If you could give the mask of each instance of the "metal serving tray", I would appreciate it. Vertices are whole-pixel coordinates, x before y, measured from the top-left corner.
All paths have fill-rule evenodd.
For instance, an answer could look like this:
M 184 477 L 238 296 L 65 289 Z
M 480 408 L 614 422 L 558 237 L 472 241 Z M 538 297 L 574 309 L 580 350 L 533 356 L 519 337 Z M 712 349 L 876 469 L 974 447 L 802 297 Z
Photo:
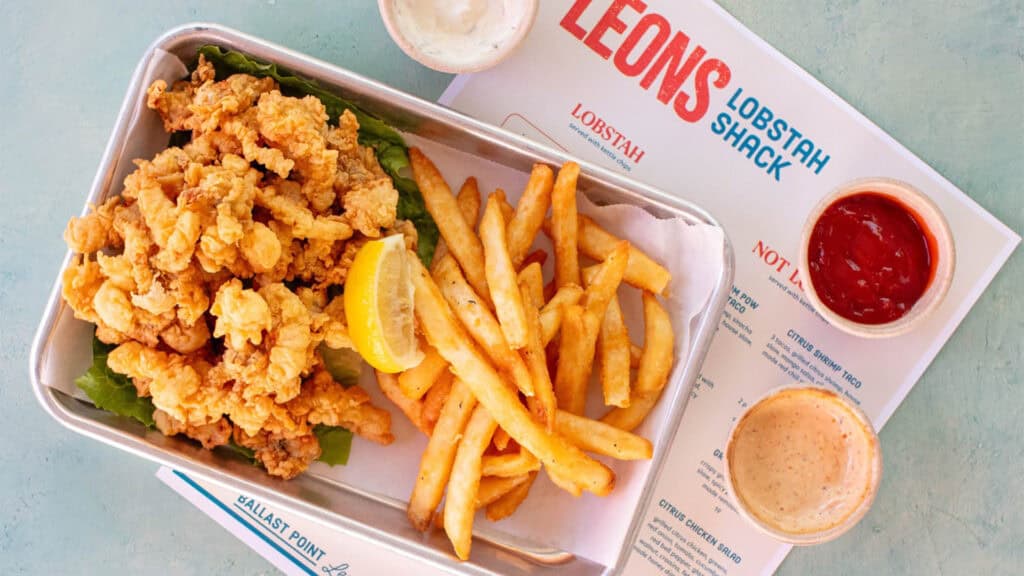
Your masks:
M 187 440 L 165 437 L 125 418 L 117 417 L 56 389 L 47 381 L 48 363 L 75 361 L 64 358 L 55 359 L 51 351 L 62 316 L 70 313 L 60 295 L 60 276 L 56 280 L 33 344 L 30 370 L 35 393 L 43 408 L 60 423 L 77 432 L 170 467 L 288 509 L 294 513 L 452 572 L 479 575 L 506 574 L 531 575 L 619 575 L 625 564 L 708 347 L 733 280 L 733 253 L 724 234 L 722 273 L 705 308 L 691 324 L 690 356 L 677 363 L 661 401 L 670 404 L 664 426 L 651 438 L 656 449 L 642 495 L 614 565 L 606 566 L 564 551 L 529 548 L 505 541 L 489 541 L 476 537 L 471 562 L 456 562 L 443 535 L 434 530 L 424 536 L 409 526 L 402 503 L 370 495 L 345 484 L 308 474 L 287 482 L 270 477 L 258 468 L 205 451 Z M 316 59 L 221 26 L 201 23 L 172 28 L 149 47 L 136 69 L 86 202 L 98 204 L 121 189 L 116 172 L 129 144 L 129 128 L 146 86 L 142 85 L 145 69 L 160 49 L 193 63 L 198 46 L 210 43 L 237 50 L 310 78 L 350 99 L 402 131 L 526 172 L 537 161 L 557 166 L 572 158 L 583 168 L 578 188 L 595 202 L 637 204 L 657 217 L 679 217 L 688 222 L 720 226 L 707 212 L 696 205 L 555 150 Z M 65 255 L 63 270 L 73 254 Z

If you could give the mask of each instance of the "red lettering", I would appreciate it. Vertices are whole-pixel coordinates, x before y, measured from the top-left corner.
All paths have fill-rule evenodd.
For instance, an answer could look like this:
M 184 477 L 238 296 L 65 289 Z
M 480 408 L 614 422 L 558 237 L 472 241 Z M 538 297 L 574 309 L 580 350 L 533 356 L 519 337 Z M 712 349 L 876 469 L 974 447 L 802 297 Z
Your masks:
M 793 270 L 793 271 L 788 280 L 800 290 L 804 291 L 803 284 L 802 286 L 802 281 L 799 275 L 799 269 L 797 268 Z
M 602 131 L 606 127 L 606 123 L 602 119 L 598 118 L 594 125 L 592 129 L 596 134 L 601 135 Z
M 694 86 L 695 90 L 694 107 L 688 110 L 685 105 L 690 96 L 684 92 L 679 92 L 676 97 L 673 106 L 678 116 L 685 121 L 692 123 L 699 121 L 707 112 L 709 105 L 709 89 L 708 78 L 710 74 L 715 73 L 716 78 L 713 84 L 718 89 L 724 88 L 729 82 L 731 78 L 731 71 L 725 63 L 717 59 L 709 59 L 702 63 L 696 74 Z
M 576 106 L 574 108 L 572 112 L 572 116 L 575 118 L 579 118 L 578 114 L 581 107 L 582 106 L 580 102 L 578 102 Z
M 617 68 L 625 75 L 629 77 L 635 77 L 650 65 L 655 55 L 664 45 L 671 33 L 671 27 L 667 19 L 659 14 L 654 13 L 643 16 L 616 52 L 614 62 Z M 654 27 L 658 28 L 655 36 L 634 63 L 630 64 L 627 59 L 648 30 Z
M 601 43 L 601 39 L 610 29 L 620 34 L 626 30 L 626 23 L 619 18 L 620 13 L 628 6 L 639 13 L 646 9 L 646 5 L 640 0 L 615 0 L 608 8 L 594 27 L 587 36 L 584 43 L 603 58 L 608 59 L 613 51 L 605 45 Z
M 642 14 L 647 8 L 646 0 L 610 0 L 594 27 L 588 31 L 580 24 L 580 19 L 591 5 L 593 0 L 575 0 L 560 22 L 563 28 L 604 59 L 610 59 L 614 52 L 614 65 L 625 77 L 642 77 L 639 83 L 644 90 L 648 90 L 661 78 L 656 97 L 662 104 L 671 105 L 678 118 L 693 124 L 702 119 L 709 109 L 712 88 L 723 89 L 730 83 L 731 70 L 725 62 L 715 58 L 705 60 L 708 51 L 698 43 L 690 49 L 690 36 L 680 30 L 673 33 L 671 24 L 663 15 L 655 13 Z M 642 15 L 627 33 L 629 25 L 621 18 L 627 8 Z M 572 115 L 581 119 L 589 127 L 596 120 L 593 116 L 588 120 L 585 113 L 579 117 L 580 107 L 578 103 Z M 611 38 L 624 35 L 616 46 Z M 692 78 L 692 89 L 682 87 Z M 615 136 L 615 131 L 605 134 L 605 140 Z M 606 125 L 602 124 L 597 130 L 599 134 Z
M 589 127 L 593 125 L 594 121 L 597 119 L 596 114 L 590 111 L 585 111 L 581 117 L 581 120 L 585 126 Z M 589 114 L 589 119 L 587 118 Z
M 774 267 L 776 271 L 781 272 L 790 265 L 790 261 L 780 255 L 776 250 L 769 247 L 760 240 L 758 240 L 753 249 L 752 252 L 756 254 L 769 266 Z
M 689 76 L 706 53 L 703 47 L 697 46 L 684 62 L 683 58 L 689 43 L 689 37 L 678 31 L 642 80 L 641 86 L 648 90 L 664 69 L 665 74 L 657 97 L 659 101 L 667 104 L 679 91 L 681 85 Z
M 578 23 L 579 18 L 589 5 L 591 4 L 592 0 L 576 0 L 560 22 L 561 27 L 577 38 L 583 41 L 586 31 Z

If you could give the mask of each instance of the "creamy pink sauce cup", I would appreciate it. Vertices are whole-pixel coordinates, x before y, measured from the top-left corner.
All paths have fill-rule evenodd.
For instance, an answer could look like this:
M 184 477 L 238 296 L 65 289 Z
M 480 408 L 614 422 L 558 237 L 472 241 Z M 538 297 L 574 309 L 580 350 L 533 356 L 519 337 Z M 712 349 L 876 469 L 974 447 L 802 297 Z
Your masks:
M 777 540 L 798 545 L 814 545 L 835 539 L 858 523 L 872 505 L 880 483 L 882 468 L 881 450 L 874 428 L 863 412 L 830 390 L 806 384 L 774 389 L 756 402 L 739 418 L 729 434 L 725 457 L 725 472 L 731 500 L 742 517 L 759 531 Z

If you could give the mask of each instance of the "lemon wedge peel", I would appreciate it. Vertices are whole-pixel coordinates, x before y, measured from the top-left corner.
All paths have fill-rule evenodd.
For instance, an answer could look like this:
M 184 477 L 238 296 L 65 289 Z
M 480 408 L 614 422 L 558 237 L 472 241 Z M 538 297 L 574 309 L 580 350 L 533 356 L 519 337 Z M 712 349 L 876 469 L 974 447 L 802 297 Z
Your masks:
M 358 352 L 367 363 L 384 373 L 396 373 L 420 364 L 424 355 L 415 334 L 413 284 L 404 237 L 399 234 L 368 242 L 358 251 L 346 279 L 344 294 L 344 305 L 350 335 Z

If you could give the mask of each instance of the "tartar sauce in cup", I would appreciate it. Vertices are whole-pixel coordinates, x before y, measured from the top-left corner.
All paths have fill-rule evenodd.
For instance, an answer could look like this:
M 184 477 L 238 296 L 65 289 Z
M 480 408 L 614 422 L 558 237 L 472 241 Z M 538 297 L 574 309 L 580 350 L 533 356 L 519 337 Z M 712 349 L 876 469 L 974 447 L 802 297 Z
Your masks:
M 514 50 L 530 30 L 536 13 L 537 0 L 379 0 L 380 11 L 390 35 L 410 57 L 431 68 L 445 72 L 458 73 L 478 71 L 494 65 Z

